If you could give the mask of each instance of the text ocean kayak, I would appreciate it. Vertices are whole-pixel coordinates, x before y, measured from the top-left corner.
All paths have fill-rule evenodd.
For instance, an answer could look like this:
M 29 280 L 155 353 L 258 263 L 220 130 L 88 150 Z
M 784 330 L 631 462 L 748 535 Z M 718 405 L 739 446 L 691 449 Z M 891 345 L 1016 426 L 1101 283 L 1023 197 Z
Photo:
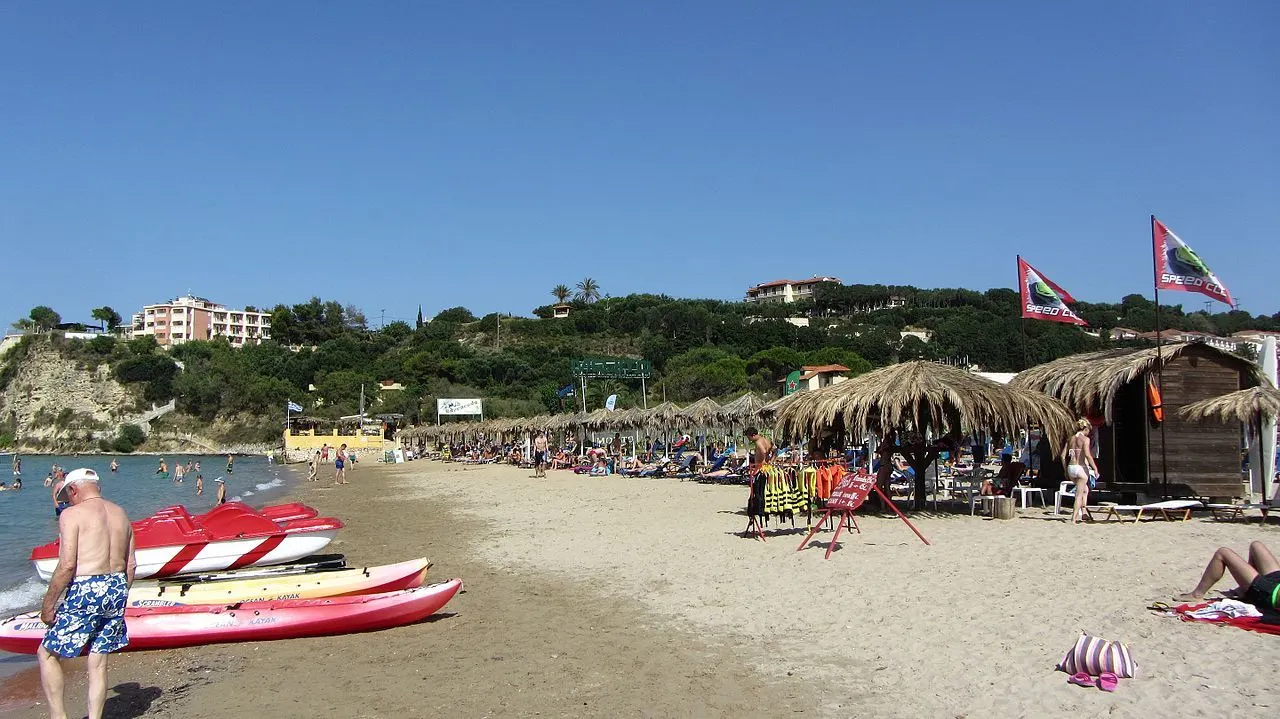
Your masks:
M 460 578 L 419 588 L 386 593 L 332 598 L 249 602 L 227 605 L 193 605 L 189 606 L 130 608 L 125 611 L 130 642 L 125 651 L 176 648 L 226 642 L 259 641 L 342 634 L 379 630 L 409 624 L 424 619 L 439 610 L 453 598 L 462 587 Z M 47 629 L 36 613 L 28 613 L 0 621 L 0 651 L 34 655 Z
M 129 607 L 151 607 L 230 603 L 343 596 L 382 593 L 419 587 L 424 583 L 430 563 L 426 557 L 394 564 L 287 575 L 186 583 L 173 582 L 142 582 L 133 584 L 129 594 Z
M 278 522 L 243 504 L 225 506 L 204 515 L 193 516 L 183 511 L 155 515 L 134 525 L 134 531 L 137 565 L 136 578 L 163 577 L 185 574 L 226 571 L 246 567 L 288 563 L 322 551 L 332 540 L 343 525 L 337 518 L 305 518 Z M 58 541 L 34 548 L 30 556 L 41 579 L 48 580 L 57 564 Z

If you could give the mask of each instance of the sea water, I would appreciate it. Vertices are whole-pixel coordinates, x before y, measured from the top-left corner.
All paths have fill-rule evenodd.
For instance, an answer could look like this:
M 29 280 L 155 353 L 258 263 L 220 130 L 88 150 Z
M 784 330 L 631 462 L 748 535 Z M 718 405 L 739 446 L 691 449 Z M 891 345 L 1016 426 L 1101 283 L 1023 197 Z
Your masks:
M 232 473 L 228 475 L 226 455 L 164 455 L 170 471 L 168 480 L 156 474 L 161 457 L 136 455 L 114 457 L 119 464 L 117 472 L 110 472 L 111 456 L 91 455 L 72 456 L 24 455 L 22 461 L 23 490 L 0 492 L 0 618 L 39 607 L 46 585 L 38 578 L 29 556 L 32 548 L 56 540 L 58 528 L 50 490 L 42 484 L 55 463 L 66 471 L 85 466 L 99 473 L 103 496 L 122 506 L 132 520 L 143 518 L 163 507 L 181 504 L 193 514 L 203 513 L 214 507 L 217 490 L 215 479 L 221 478 L 227 483 L 227 498 L 259 507 L 285 495 L 293 481 L 304 476 L 299 470 L 272 463 L 264 456 L 236 456 Z M 174 483 L 173 467 L 199 461 L 204 481 L 204 494 L 196 496 L 196 471 L 191 471 L 180 485 Z M 0 677 L 10 673 L 20 662 L 16 656 L 0 651 Z M 12 483 L 11 456 L 0 456 L 0 482 Z

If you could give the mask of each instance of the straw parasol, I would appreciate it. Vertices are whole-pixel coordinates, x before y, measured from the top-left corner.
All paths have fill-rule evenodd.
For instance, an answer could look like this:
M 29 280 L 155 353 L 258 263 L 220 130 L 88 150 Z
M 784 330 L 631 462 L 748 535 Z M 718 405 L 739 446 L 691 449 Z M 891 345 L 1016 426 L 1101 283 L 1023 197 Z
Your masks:
M 646 411 L 646 424 L 653 427 L 660 428 L 666 427 L 674 423 L 679 417 L 680 409 L 674 402 L 666 401 Z
M 749 392 L 722 406 L 724 415 L 727 420 L 735 422 L 754 421 L 759 411 L 767 405 L 766 401 L 757 394 Z
M 704 428 L 709 427 L 720 421 L 724 416 L 723 407 L 708 396 L 703 398 L 687 406 L 678 412 L 678 416 L 692 424 Z
M 608 420 L 608 427 L 614 429 L 633 429 L 643 425 L 645 418 L 644 411 L 638 408 L 631 408 L 623 410 L 615 411 Z
M 957 436 L 964 427 L 984 427 L 1016 433 L 1029 420 L 1039 421 L 1051 443 L 1064 445 L 1072 432 L 1073 417 L 1064 404 L 1041 393 L 1018 388 L 1009 388 L 962 369 L 926 361 L 911 361 L 885 367 L 821 389 L 791 395 L 777 414 L 779 435 L 818 435 L 834 429 L 857 436 L 869 431 L 884 435 L 896 430 L 905 430 L 917 435 L 898 447 L 916 472 L 915 508 L 924 509 L 926 483 L 925 470 L 945 447 L 924 443 L 925 433 L 932 431 L 935 436 Z M 882 470 L 892 464 L 882 460 Z M 891 453 L 893 448 L 886 448 L 881 454 Z
M 1280 390 L 1266 384 L 1189 404 L 1177 411 L 1182 417 L 1195 421 L 1205 421 L 1211 419 L 1218 419 L 1223 422 L 1239 421 L 1251 426 L 1260 426 L 1260 419 L 1280 416 Z

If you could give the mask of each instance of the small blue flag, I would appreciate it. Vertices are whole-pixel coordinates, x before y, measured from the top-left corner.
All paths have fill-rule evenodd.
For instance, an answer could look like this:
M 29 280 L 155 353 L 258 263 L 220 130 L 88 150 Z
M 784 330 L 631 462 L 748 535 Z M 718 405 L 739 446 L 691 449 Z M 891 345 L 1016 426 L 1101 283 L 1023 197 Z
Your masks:
M 575 396 L 575 392 L 574 385 L 570 384 L 561 389 L 557 391 L 557 397 L 562 398 Z
M 291 413 L 300 413 L 303 411 L 303 407 L 300 405 L 289 400 L 287 406 L 287 411 Z

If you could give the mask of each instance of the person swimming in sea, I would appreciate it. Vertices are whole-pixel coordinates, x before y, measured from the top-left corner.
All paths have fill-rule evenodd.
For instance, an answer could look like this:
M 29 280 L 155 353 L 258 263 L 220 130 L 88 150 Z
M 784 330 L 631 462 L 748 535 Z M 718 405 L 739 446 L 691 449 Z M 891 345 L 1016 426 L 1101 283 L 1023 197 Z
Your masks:
M 202 474 L 196 474 L 196 496 L 199 496 L 203 494 L 204 487 L 203 484 L 203 478 Z
M 162 479 L 169 479 L 169 470 L 166 461 L 162 458 L 156 471 L 155 470 L 155 475 Z
M 119 464 L 117 460 L 113 458 L 110 465 L 110 472 L 118 472 Z
M 233 455 L 228 454 L 227 461 L 226 471 L 228 475 L 232 474 L 233 470 L 233 465 L 234 459 Z

